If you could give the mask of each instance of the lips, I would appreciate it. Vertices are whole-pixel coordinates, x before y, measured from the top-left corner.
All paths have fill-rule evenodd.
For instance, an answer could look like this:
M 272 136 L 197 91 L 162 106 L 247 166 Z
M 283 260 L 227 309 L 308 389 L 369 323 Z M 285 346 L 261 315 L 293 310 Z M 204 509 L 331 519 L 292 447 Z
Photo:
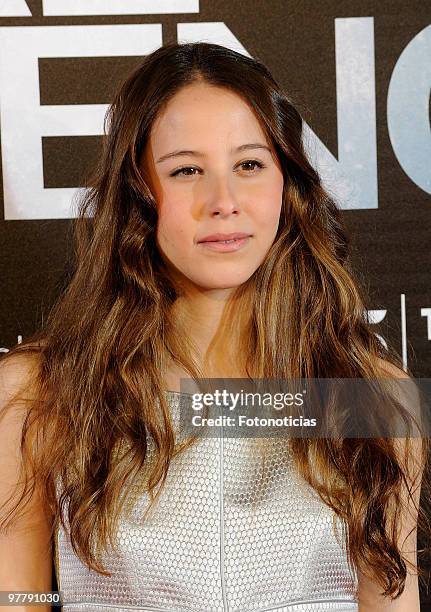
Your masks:
M 251 234 L 240 232 L 234 232 L 236 233 L 225 234 L 221 233 L 217 233 L 206 236 L 199 240 L 198 239 L 198 243 L 207 242 L 217 242 L 229 240 L 236 240 L 249 237 Z

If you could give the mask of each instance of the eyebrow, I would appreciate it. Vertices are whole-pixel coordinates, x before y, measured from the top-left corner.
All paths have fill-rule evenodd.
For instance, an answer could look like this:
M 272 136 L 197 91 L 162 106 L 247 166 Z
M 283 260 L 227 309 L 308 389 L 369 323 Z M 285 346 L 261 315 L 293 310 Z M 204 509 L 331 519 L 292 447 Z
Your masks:
M 183 156 L 189 156 L 204 157 L 205 155 L 201 152 L 189 150 L 178 150 L 166 154 L 162 156 L 157 160 L 157 164 L 174 157 Z M 265 149 L 271 153 L 271 149 L 267 145 L 260 143 L 248 143 L 239 146 L 231 151 L 231 153 L 238 152 L 246 150 L 255 149 Z

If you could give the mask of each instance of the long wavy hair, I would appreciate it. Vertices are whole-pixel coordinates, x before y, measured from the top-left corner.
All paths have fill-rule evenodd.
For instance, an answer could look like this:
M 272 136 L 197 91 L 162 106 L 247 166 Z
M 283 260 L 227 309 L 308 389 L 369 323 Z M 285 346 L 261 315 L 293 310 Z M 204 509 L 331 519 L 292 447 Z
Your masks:
M 323 187 L 319 176 L 308 160 L 303 141 L 303 118 L 262 62 L 215 44 L 201 42 L 194 44 L 168 44 L 151 53 L 120 87 L 106 115 L 102 154 L 86 185 L 73 221 L 75 246 L 70 275 L 46 320 L 32 337 L 2 356 L 2 362 L 25 353 L 34 365 L 21 439 L 22 494 L 2 506 L 2 529 L 12 523 L 20 508 L 24 507 L 37 487 L 53 517 L 53 532 L 66 516 L 73 550 L 91 569 L 109 575 L 98 554 L 111 543 L 114 547 L 117 522 L 134 479 L 147 470 L 146 486 L 153 504 L 163 487 L 172 457 L 188 448 L 177 444 L 163 384 L 168 355 L 196 380 L 207 375 L 198 364 L 186 332 L 179 333 L 170 311 L 180 291 L 164 266 L 156 241 L 157 203 L 139 164 L 153 123 L 168 102 L 181 88 L 198 80 L 233 91 L 248 102 L 273 146 L 284 174 L 283 203 L 277 235 L 264 261 L 247 282 L 237 288 L 227 304 L 223 330 L 231 329 L 242 312 L 247 326 L 237 353 L 246 356 L 246 375 L 255 378 L 380 378 L 382 359 L 400 368 L 399 354 L 382 344 L 366 317 L 367 299 L 349 264 L 348 238 L 339 208 Z M 396 538 L 407 475 L 392 438 L 313 438 L 291 439 L 291 450 L 298 472 L 347 525 L 348 561 L 380 584 L 386 596 L 396 597 L 404 589 L 407 567 Z M 419 522 L 429 534 L 427 514 L 419 507 Z M 149 439 L 154 440 L 155 460 L 149 462 Z M 428 439 L 421 439 L 424 463 L 428 450 Z M 424 473 L 421 494 L 429 490 Z M 216 342 L 225 337 L 220 329 Z

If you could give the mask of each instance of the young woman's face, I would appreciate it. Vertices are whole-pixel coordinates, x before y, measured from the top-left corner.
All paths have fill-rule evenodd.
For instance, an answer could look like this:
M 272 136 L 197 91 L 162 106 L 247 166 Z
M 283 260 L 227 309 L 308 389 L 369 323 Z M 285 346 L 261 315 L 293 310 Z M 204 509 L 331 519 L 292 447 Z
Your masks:
M 228 90 L 203 83 L 195 83 L 185 87 L 172 98 L 154 123 L 143 159 L 143 165 L 158 205 L 157 243 L 164 259 L 173 271 L 202 289 L 219 289 L 234 288 L 245 282 L 260 265 L 273 242 L 277 231 L 282 203 L 283 176 L 277 160 L 258 121 L 249 106 L 237 95 Z M 245 233 L 248 237 L 240 243 L 225 245 L 201 242 L 206 236 L 217 234 Z

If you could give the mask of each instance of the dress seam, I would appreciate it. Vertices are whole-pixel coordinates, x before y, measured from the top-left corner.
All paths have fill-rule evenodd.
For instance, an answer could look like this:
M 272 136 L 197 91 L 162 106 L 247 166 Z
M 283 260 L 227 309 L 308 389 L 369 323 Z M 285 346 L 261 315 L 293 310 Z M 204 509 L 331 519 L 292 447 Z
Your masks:
M 224 461 L 223 453 L 224 447 L 224 441 L 223 428 L 221 430 L 219 449 L 219 483 L 220 505 L 220 570 L 221 586 L 223 602 L 223 611 L 228 612 L 229 608 L 227 600 L 226 585 L 224 549 L 224 492 L 223 483 Z

